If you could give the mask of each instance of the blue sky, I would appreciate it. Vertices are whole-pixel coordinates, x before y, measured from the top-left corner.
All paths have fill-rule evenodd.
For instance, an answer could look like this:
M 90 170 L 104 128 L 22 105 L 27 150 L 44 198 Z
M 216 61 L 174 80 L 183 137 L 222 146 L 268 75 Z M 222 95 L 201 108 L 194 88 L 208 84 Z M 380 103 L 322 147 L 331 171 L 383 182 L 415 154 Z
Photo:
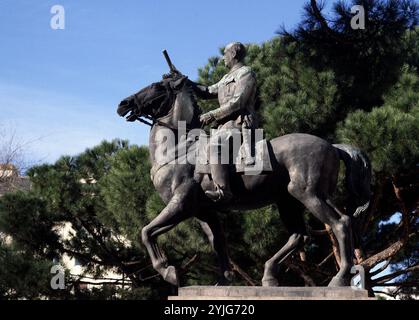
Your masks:
M 196 79 L 198 68 L 204 65 L 209 57 L 218 54 L 219 48 L 232 41 L 240 41 L 246 43 L 260 43 L 275 36 L 275 32 L 282 24 L 292 29 L 300 19 L 304 0 L 228 1 L 215 0 L 206 2 L 189 0 L 175 1 L 162 0 L 158 1 L 140 0 L 121 1 L 75 0 L 0 0 L 0 108 L 1 114 L 0 125 L 16 128 L 17 134 L 23 141 L 33 141 L 30 145 L 30 157 L 35 161 L 52 162 L 64 154 L 75 155 L 105 139 L 123 138 L 140 145 L 148 143 L 148 128 L 142 125 L 127 123 L 116 115 L 116 107 L 120 100 L 147 85 L 158 80 L 168 69 L 160 51 L 167 48 L 177 68 L 192 79 Z M 58 4 L 65 8 L 65 30 L 54 30 L 50 29 L 51 7 Z

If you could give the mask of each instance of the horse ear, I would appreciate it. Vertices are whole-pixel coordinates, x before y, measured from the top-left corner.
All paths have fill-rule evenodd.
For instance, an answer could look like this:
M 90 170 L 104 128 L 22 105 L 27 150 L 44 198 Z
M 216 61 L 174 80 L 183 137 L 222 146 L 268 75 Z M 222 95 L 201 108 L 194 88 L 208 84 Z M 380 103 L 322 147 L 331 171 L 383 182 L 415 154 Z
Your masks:
M 189 77 L 183 76 L 178 79 L 174 81 L 171 81 L 170 84 L 171 88 L 175 90 L 176 90 L 180 89 L 183 85 L 185 80 L 189 79 L 187 78 Z

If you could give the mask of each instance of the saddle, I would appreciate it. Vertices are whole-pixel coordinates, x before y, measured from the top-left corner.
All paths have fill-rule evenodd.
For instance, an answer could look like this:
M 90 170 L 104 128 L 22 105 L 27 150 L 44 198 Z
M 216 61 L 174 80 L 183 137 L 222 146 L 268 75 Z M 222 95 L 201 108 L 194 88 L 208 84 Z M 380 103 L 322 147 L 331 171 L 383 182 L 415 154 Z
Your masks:
M 180 163 L 185 164 L 192 160 L 195 165 L 195 174 L 211 174 L 210 163 L 210 153 L 209 140 L 206 135 L 202 135 L 197 139 L 184 141 L 180 143 L 172 150 L 168 151 L 168 157 L 161 163 L 154 164 L 150 172 L 151 178 L 153 181 L 155 175 L 160 169 L 169 164 Z M 273 159 L 270 151 L 270 142 L 265 139 L 257 142 L 254 147 L 255 151 L 255 163 L 252 165 L 246 165 L 243 150 L 244 146 L 242 144 L 234 161 L 231 161 L 230 165 L 234 167 L 237 174 L 257 175 L 273 171 Z M 183 153 L 179 151 L 183 149 Z
M 230 161 L 230 165 L 234 166 L 236 173 L 250 175 L 257 175 L 273 171 L 272 158 L 271 154 L 269 151 L 269 146 L 270 142 L 265 139 L 259 141 L 253 146 L 255 151 L 255 163 L 251 165 L 246 165 L 244 147 L 242 144 L 235 158 L 235 161 Z M 194 146 L 195 147 L 196 157 L 195 173 L 200 174 L 211 174 L 210 165 L 210 155 L 209 140 L 205 136 L 200 138 Z

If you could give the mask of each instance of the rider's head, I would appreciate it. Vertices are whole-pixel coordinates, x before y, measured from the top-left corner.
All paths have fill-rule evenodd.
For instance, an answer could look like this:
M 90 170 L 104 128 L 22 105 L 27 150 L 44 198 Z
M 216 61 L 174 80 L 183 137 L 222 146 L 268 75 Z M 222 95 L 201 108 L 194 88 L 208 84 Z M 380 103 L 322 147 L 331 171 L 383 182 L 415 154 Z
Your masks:
M 225 64 L 228 68 L 231 68 L 238 63 L 243 62 L 244 59 L 246 55 L 246 49 L 244 45 L 242 43 L 238 42 L 234 42 L 229 44 L 225 47 L 224 53 L 224 57 L 223 57 Z

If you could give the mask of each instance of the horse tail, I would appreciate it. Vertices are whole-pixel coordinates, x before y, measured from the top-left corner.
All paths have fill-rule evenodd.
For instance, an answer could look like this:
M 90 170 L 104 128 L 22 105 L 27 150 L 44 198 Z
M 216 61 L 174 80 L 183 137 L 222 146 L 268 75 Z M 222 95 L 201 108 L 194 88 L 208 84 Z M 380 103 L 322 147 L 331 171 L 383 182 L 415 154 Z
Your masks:
M 351 216 L 355 218 L 359 217 L 367 211 L 370 205 L 371 191 L 371 177 L 372 175 L 370 162 L 368 158 L 361 150 L 349 145 L 340 144 L 338 145 L 333 145 L 338 151 L 340 159 L 344 161 L 346 168 L 346 183 L 349 193 L 348 201 L 346 207 L 347 215 Z

